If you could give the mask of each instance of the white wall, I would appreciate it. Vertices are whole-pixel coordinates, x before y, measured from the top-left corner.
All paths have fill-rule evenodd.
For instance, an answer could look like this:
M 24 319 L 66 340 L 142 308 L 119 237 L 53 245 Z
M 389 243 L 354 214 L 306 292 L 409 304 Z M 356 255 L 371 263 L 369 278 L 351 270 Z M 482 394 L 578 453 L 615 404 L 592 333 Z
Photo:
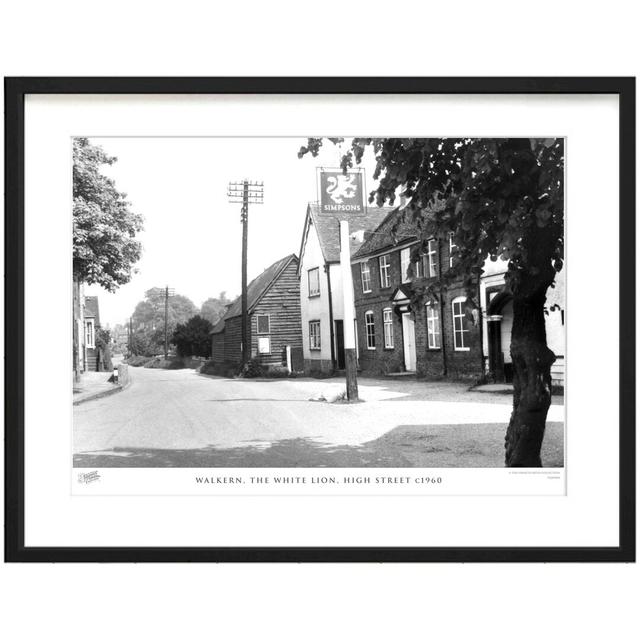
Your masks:
M 566 349 L 565 328 L 563 321 L 563 314 L 561 310 L 565 310 L 565 269 L 556 274 L 555 287 L 548 289 L 546 305 L 549 313 L 546 317 L 547 344 L 557 357 L 564 358 Z M 507 269 L 507 262 L 502 260 L 494 262 L 487 260 L 484 266 L 484 274 L 481 281 L 480 288 L 481 301 L 483 316 L 483 354 L 488 357 L 488 331 L 486 315 L 486 288 L 504 284 L 504 275 Z M 509 352 L 512 318 L 506 318 L 502 322 L 501 330 L 502 346 L 505 362 L 512 362 Z M 551 311 L 551 307 L 555 304 L 559 305 L 561 309 Z M 505 311 L 513 308 L 508 304 Z M 555 364 L 559 367 L 559 361 Z
M 624 637 L 637 625 L 637 593 L 640 582 L 640 563 L 476 564 L 227 564 L 63 564 L 0 565 L 0 591 L 6 635 L 17 638 L 60 637 L 75 640 L 91 635 L 92 640 L 109 640 L 126 628 L 128 637 L 198 638 L 214 619 L 218 635 L 234 640 L 254 636 L 298 639 L 304 627 L 310 640 L 336 635 L 371 638 L 412 637 L 425 630 L 434 638 L 511 639 L 516 626 L 522 640 L 538 639 L 545 628 L 556 638 Z M 322 34 L 323 46 L 300 48 L 300 41 L 309 31 L 309 13 L 298 9 L 279 11 L 280 20 L 274 21 L 272 3 L 196 4 L 190 0 L 177 11 L 150 14 L 146 5 L 115 0 L 107 11 L 99 4 L 40 3 L 24 1 L 4 6 L 4 32 L 0 42 L 3 75 L 248 75 L 323 76 L 341 74 L 373 76 L 398 74 L 398 57 L 367 54 L 370 44 L 344 64 L 344 30 L 335 28 L 337 15 L 343 24 L 357 24 L 360 33 L 373 33 L 379 26 L 381 2 L 363 10 L 361 4 L 328 1 L 314 15 L 314 33 Z M 398 15 L 407 10 L 415 23 L 445 24 L 455 19 L 458 46 L 451 47 L 451 30 L 434 28 L 430 33 L 432 51 L 447 50 L 447 56 L 424 56 L 424 39 L 404 39 L 402 75 L 480 76 L 553 75 L 636 75 L 640 73 L 633 3 L 615 0 L 603 10 L 584 11 L 578 21 L 574 4 L 543 1 L 533 12 L 529 5 L 468 2 L 452 4 L 405 3 L 397 6 Z M 551 25 L 572 55 L 559 56 L 557 47 L 522 47 L 523 34 L 547 33 Z M 522 627 L 522 602 L 544 593 L 542 608 L 532 624 Z M 78 36 L 89 24 L 93 41 L 114 44 L 78 56 Z M 267 622 L 287 600 L 287 617 L 273 630 Z M 211 38 L 212 25 L 233 24 L 239 13 L 248 16 L 241 29 L 220 27 Z M 470 129 L 462 114 L 455 133 Z M 117 595 L 118 615 L 104 615 L 105 607 L 114 607 Z M 487 55 L 478 55 L 478 37 L 482 36 Z M 319 602 L 330 615 L 317 616 Z M 434 585 L 425 599 L 424 582 Z M 360 614 L 365 609 L 377 612 L 372 617 Z M 179 594 L 167 584 L 181 584 Z M 389 502 L 387 516 L 396 516 Z M 256 508 L 247 497 L 246 509 Z M 175 46 L 165 46 L 169 35 Z M 389 584 L 405 585 L 391 590 Z
M 343 279 L 340 264 L 331 264 L 330 267 L 331 287 L 332 291 L 333 318 L 339 320 L 344 318 Z
M 324 265 L 324 260 L 315 227 L 310 223 L 306 242 L 301 260 L 300 294 L 301 298 L 301 314 L 304 358 L 314 360 L 331 359 L 331 342 L 328 285 Z M 310 320 L 320 320 L 321 334 L 321 350 L 310 350 L 309 345 L 309 324 Z M 308 270 L 319 267 L 320 296 L 309 298 L 308 279 Z M 332 281 L 332 289 L 335 285 L 333 281 L 334 274 L 331 273 Z

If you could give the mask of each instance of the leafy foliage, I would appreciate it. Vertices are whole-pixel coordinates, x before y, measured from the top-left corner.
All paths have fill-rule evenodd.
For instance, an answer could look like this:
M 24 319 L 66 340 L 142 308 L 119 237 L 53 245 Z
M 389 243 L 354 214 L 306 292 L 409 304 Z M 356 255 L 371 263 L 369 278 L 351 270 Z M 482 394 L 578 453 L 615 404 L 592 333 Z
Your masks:
M 505 439 L 505 465 L 517 467 L 536 467 L 542 464 L 540 456 L 548 409 L 551 402 L 551 367 L 556 355 L 547 347 L 544 308 L 548 289 L 553 286 L 556 273 L 562 269 L 564 257 L 564 141 L 560 139 L 497 138 L 475 139 L 355 138 L 342 157 L 341 165 L 344 171 L 361 162 L 366 148 L 371 147 L 377 160 L 373 178 L 379 183 L 368 199 L 380 206 L 388 202 L 393 205 L 398 194 L 410 200 L 395 223 L 394 232 L 407 221 L 417 228 L 420 242 L 412 252 L 412 261 L 416 263 L 429 238 L 453 241 L 457 248 L 452 266 L 420 290 L 414 292 L 414 297 L 435 296 L 454 280 L 461 279 L 468 291 L 468 306 L 473 306 L 473 289 L 483 271 L 487 259 L 507 261 L 506 283 L 513 296 L 513 319 L 510 348 L 513 370 L 513 409 Z M 320 138 L 310 138 L 297 154 L 317 156 L 323 142 Z
M 95 342 L 96 346 L 100 349 L 104 349 L 108 348 L 111 342 L 111 338 L 110 331 L 99 326 L 96 331 Z
M 251 358 L 242 368 L 239 375 L 244 378 L 250 378 L 263 377 L 265 374 L 265 370 L 260 362 L 259 358 Z
M 370 193 L 369 201 L 378 205 L 394 204 L 398 194 L 409 200 L 405 214 L 420 230 L 423 244 L 414 251 L 413 260 L 417 260 L 425 242 L 432 237 L 447 239 L 450 233 L 457 249 L 453 267 L 441 274 L 439 286 L 461 277 L 469 287 L 480 272 L 487 257 L 494 261 L 500 258 L 508 261 L 508 280 L 514 295 L 526 295 L 528 277 L 543 276 L 551 285 L 554 273 L 561 270 L 564 258 L 564 193 L 563 189 L 564 149 L 563 139 L 491 138 L 474 139 L 438 138 L 354 138 L 340 162 L 344 171 L 360 163 L 367 147 L 372 147 L 376 159 L 375 180 L 379 180 L 377 188 Z M 317 156 L 324 140 L 320 138 L 310 138 L 297 154 Z M 331 139 L 336 144 L 343 139 Z
M 157 355 L 162 353 L 164 349 L 165 295 L 165 288 L 154 287 L 145 292 L 145 299 L 137 304 L 131 319 L 132 323 L 132 350 L 135 355 Z M 197 313 L 197 308 L 189 298 L 181 295 L 169 296 L 167 311 L 167 333 L 170 337 L 177 325 L 185 322 Z
M 101 173 L 101 167 L 115 163 L 116 158 L 107 155 L 101 147 L 92 145 L 86 138 L 74 138 L 73 145 L 73 271 L 75 279 L 91 284 L 98 284 L 110 292 L 131 279 L 133 265 L 140 259 L 141 245 L 134 237 L 143 229 L 143 220 L 141 216 L 132 212 L 124 194 L 116 190 L 114 181 Z
M 211 341 L 210 332 L 213 327 L 212 323 L 198 314 L 188 320 L 186 323 L 177 325 L 171 337 L 171 343 L 176 345 L 179 356 L 194 356 L 209 357 L 211 353 Z
M 222 291 L 217 298 L 209 298 L 201 305 L 200 315 L 211 322 L 212 326 L 216 324 L 224 314 L 226 310 L 226 305 L 232 302 L 226 296 L 226 292 Z

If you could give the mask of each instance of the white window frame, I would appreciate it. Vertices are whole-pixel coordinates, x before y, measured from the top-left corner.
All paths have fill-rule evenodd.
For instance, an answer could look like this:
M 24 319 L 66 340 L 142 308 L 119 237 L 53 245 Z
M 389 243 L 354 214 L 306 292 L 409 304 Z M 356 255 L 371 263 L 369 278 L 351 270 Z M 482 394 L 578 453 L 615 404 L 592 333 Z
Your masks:
M 321 350 L 321 325 L 320 320 L 309 320 L 309 347 L 311 351 L 316 351 Z M 312 324 L 315 328 L 317 325 L 317 331 L 313 330 L 312 332 Z
M 270 333 L 270 314 L 256 314 L 256 331 L 257 335 L 269 335 Z M 260 331 L 260 327 L 259 320 L 262 317 L 267 317 L 268 329 L 267 331 Z
M 319 266 L 314 268 L 308 269 L 307 273 L 308 277 L 308 297 L 315 297 L 320 296 L 320 275 Z M 317 290 L 312 290 L 311 285 L 311 273 L 316 271 L 317 275 Z
M 391 308 L 386 308 L 382 310 L 383 323 L 384 349 L 394 349 L 394 337 L 393 316 Z
M 266 335 L 258 335 L 258 355 L 271 355 L 271 347 L 270 336 Z M 266 344 L 266 351 L 263 347 L 264 344 Z
M 379 263 L 380 285 L 382 289 L 391 287 L 390 269 L 391 263 L 390 258 L 390 254 L 385 254 L 379 257 Z
M 93 318 L 89 319 L 85 319 L 85 348 L 95 348 L 95 322 Z M 90 334 L 89 333 L 89 327 L 91 327 Z
M 454 233 L 450 231 L 449 236 L 449 268 L 452 268 L 454 259 L 452 254 L 454 249 L 458 247 L 457 246 L 453 241 Z
M 455 351 L 469 351 L 470 347 L 465 345 L 465 334 L 470 333 L 469 329 L 465 328 L 465 320 L 466 312 L 463 305 L 466 303 L 466 297 L 462 296 L 452 300 L 452 322 L 453 326 L 454 348 Z M 456 314 L 456 305 L 459 305 L 460 312 Z M 458 321 L 459 327 L 456 327 Z
M 429 277 L 433 277 L 437 276 L 437 241 L 434 239 L 429 239 L 427 246 L 427 260 L 429 275 Z
M 424 277 L 425 273 L 425 258 L 424 254 L 421 254 L 418 261 L 416 261 L 415 266 L 415 277 L 420 278 Z
M 441 338 L 441 326 L 439 308 L 439 304 L 432 304 L 430 301 L 426 303 L 427 329 L 427 347 L 431 350 L 440 350 L 442 345 Z
M 361 277 L 362 289 L 363 293 L 368 293 L 372 291 L 371 286 L 371 271 L 368 259 L 367 261 L 360 263 Z
M 365 334 L 367 349 L 370 350 L 376 350 L 375 339 L 375 318 L 373 310 L 369 310 L 364 313 Z
M 401 275 L 401 282 L 403 283 L 410 282 L 412 279 L 408 273 L 411 262 L 411 250 L 410 246 L 405 248 L 401 249 L 400 253 Z

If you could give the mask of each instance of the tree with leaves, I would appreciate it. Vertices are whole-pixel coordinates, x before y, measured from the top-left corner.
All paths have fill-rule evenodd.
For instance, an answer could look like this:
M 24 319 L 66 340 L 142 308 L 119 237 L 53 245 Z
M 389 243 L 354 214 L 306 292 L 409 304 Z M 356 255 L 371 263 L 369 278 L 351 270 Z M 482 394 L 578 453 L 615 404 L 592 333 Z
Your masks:
M 179 356 L 196 356 L 209 357 L 211 353 L 211 338 L 210 333 L 213 327 L 212 323 L 199 315 L 195 315 L 186 322 L 177 325 L 171 337 L 171 343 L 175 345 Z
M 135 355 L 160 355 L 164 349 L 165 295 L 165 288 L 155 287 L 145 292 L 145 298 L 137 304 L 131 318 L 133 335 L 137 337 L 133 345 Z M 171 335 L 178 324 L 184 323 L 190 318 L 197 314 L 197 307 L 187 296 L 175 295 L 168 298 L 167 313 L 167 335 Z
M 101 173 L 103 168 L 114 163 L 117 158 L 107 155 L 101 147 L 90 144 L 86 138 L 74 138 L 73 143 L 73 358 L 74 377 L 77 382 L 80 378 L 81 289 L 81 283 L 98 284 L 108 291 L 113 291 L 130 280 L 133 267 L 140 257 L 142 247 L 135 237 L 143 228 L 143 218 L 130 210 L 125 194 L 118 191 L 113 180 Z
M 113 164 L 117 158 L 107 155 L 101 147 L 90 144 L 86 138 L 74 138 L 73 143 L 73 274 L 76 281 L 100 285 L 109 292 L 130 281 L 133 265 L 140 259 L 141 247 L 135 236 L 143 229 L 143 221 L 141 216 L 132 212 L 124 194 L 118 191 L 113 180 L 105 176 L 101 171 L 104 166 Z
M 408 199 L 405 215 L 418 227 L 422 242 L 434 237 L 445 239 L 451 234 L 457 250 L 454 266 L 441 274 L 436 286 L 441 288 L 461 277 L 469 289 L 482 273 L 486 259 L 507 261 L 506 285 L 513 296 L 513 320 L 511 348 L 514 376 L 513 408 L 505 439 L 505 464 L 514 467 L 537 467 L 542 465 L 540 454 L 551 395 L 551 366 L 555 358 L 546 341 L 545 316 L 545 297 L 564 261 L 564 144 L 562 139 L 499 138 L 474 139 L 354 138 L 341 159 L 344 172 L 360 163 L 367 148 L 373 149 L 376 162 L 374 178 L 379 183 L 368 199 L 380 206 L 394 203 L 398 194 Z M 309 154 L 317 156 L 323 141 L 314 137 L 298 151 L 299 158 Z M 335 143 L 342 143 L 343 139 L 331 139 Z
M 231 301 L 226 296 L 226 291 L 222 291 L 217 298 L 210 298 L 204 301 L 201 307 L 200 314 L 203 318 L 206 318 L 214 326 L 226 312 L 226 307 Z

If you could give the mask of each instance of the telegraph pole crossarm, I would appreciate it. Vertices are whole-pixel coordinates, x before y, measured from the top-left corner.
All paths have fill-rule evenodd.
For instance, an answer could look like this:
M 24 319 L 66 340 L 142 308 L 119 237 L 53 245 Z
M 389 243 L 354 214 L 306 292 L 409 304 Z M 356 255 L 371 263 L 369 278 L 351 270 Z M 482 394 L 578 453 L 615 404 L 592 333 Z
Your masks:
M 249 204 L 263 204 L 264 182 L 249 181 L 245 179 L 239 182 L 230 182 L 228 186 L 228 193 L 229 203 L 241 203 L 241 222 L 243 226 L 242 237 L 242 266 L 241 289 L 241 324 L 242 346 L 242 366 L 248 364 L 250 352 L 250 333 L 247 304 L 247 263 L 248 241 L 248 220 Z
M 164 355 L 165 361 L 168 357 L 168 303 L 169 297 L 173 297 L 175 293 L 174 289 L 168 287 L 167 285 L 164 290 Z

